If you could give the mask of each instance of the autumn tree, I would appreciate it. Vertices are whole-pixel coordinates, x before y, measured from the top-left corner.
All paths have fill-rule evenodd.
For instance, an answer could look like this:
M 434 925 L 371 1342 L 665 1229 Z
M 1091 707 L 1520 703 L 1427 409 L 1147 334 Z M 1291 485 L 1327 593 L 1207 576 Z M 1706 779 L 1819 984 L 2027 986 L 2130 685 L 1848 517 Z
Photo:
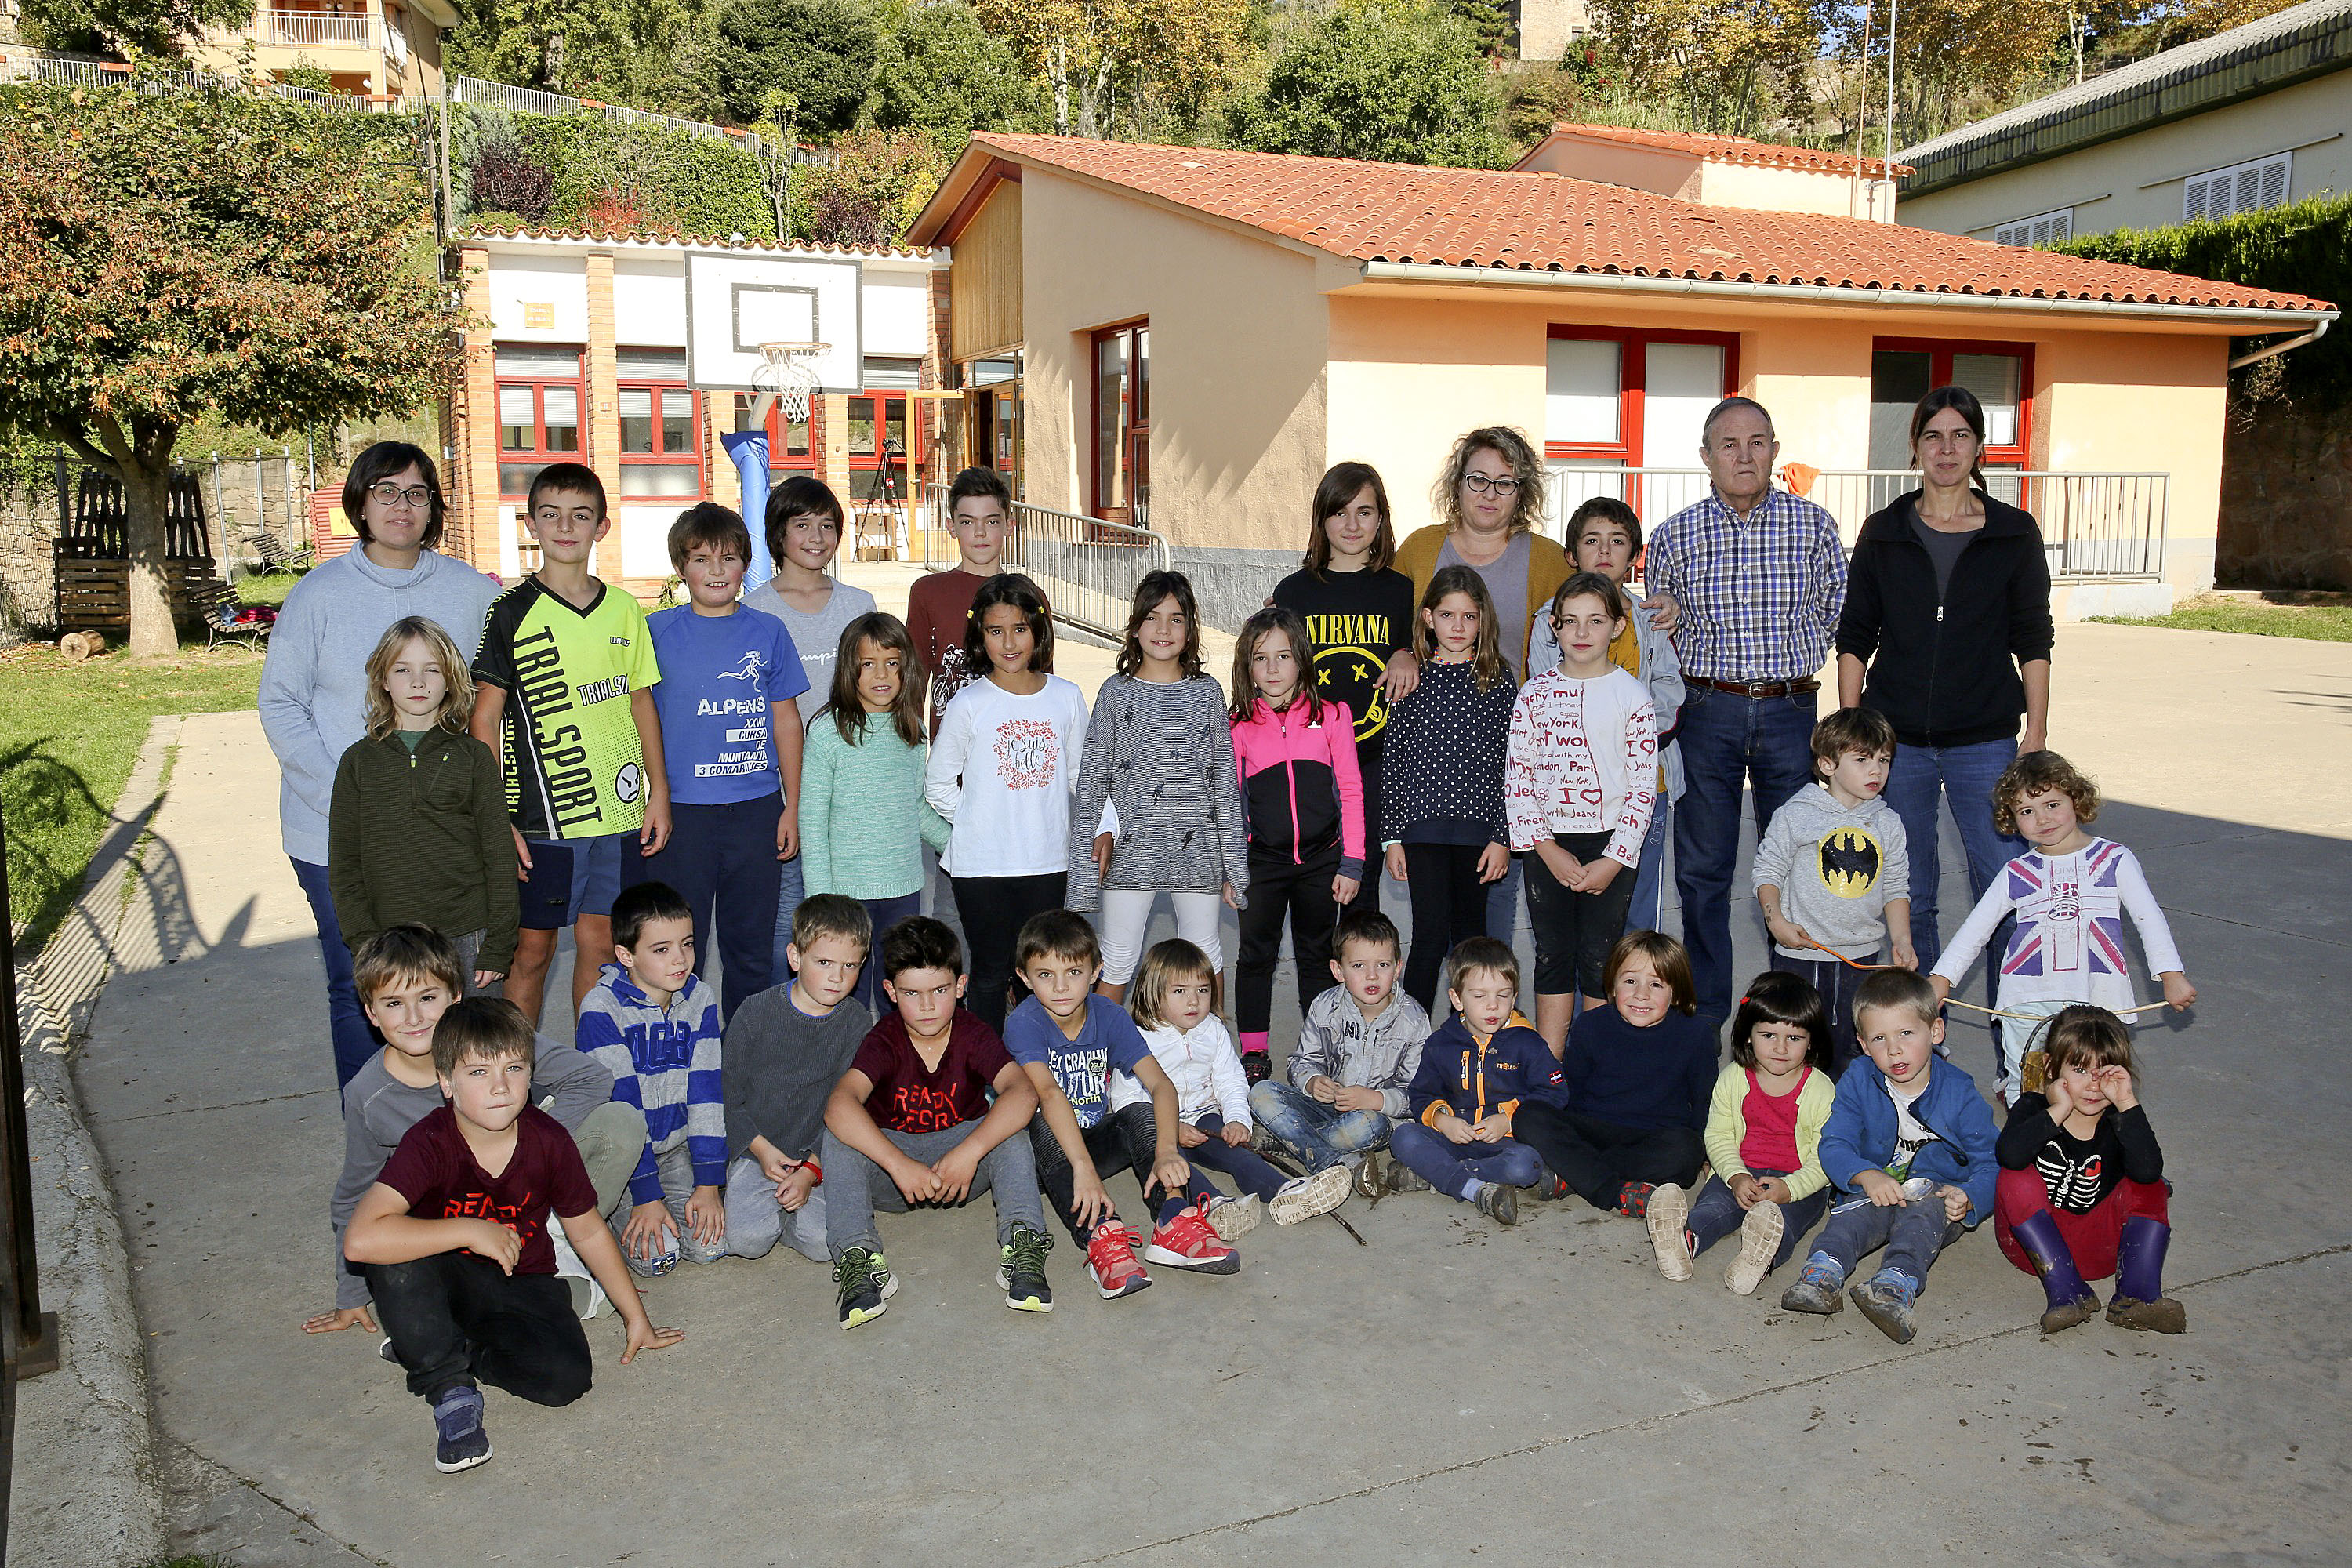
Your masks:
M 390 116 L 327 115 L 274 97 L 246 93 L 0 87 L 0 428 L 53 441 L 121 482 L 127 503 L 131 650 L 141 655 L 168 654 L 177 647 L 166 593 L 164 521 L 174 445 L 187 423 L 207 414 L 277 435 L 346 419 L 404 414 L 425 405 L 457 366 L 456 311 L 432 262 L 427 191 L 406 122 Z
M 1248 0 L 979 0 L 978 15 L 989 29 L 1006 37 L 1045 83 L 1055 132 L 1086 136 L 1111 136 L 1121 118 L 1138 123 L 1156 108 L 1186 121 L 1197 117 L 1247 46 L 1251 14 Z
M 1699 129 L 1749 134 L 1777 117 L 1810 120 L 1811 73 L 1829 35 L 1833 8 L 1828 0 L 1592 0 L 1589 15 L 1603 47 L 1623 65 L 1633 95 L 1656 102 L 1676 100 Z

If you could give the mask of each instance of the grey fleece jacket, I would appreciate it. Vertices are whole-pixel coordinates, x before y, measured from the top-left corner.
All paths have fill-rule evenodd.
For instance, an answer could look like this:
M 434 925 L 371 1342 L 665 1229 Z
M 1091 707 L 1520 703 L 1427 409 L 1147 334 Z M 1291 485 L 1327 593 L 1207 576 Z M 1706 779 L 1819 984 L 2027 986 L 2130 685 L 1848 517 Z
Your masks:
M 1427 1013 L 1401 985 L 1391 991 L 1387 1007 L 1369 1024 L 1344 984 L 1323 991 L 1309 1006 L 1297 1042 L 1287 1060 L 1286 1074 L 1292 1086 L 1302 1090 L 1318 1074 L 1346 1087 L 1370 1087 L 1382 1092 L 1384 1112 L 1393 1120 L 1408 1115 L 1407 1091 L 1420 1067 L 1423 1045 L 1433 1030 Z
M 1758 848 L 1752 886 L 1780 888 L 1784 916 L 1845 958 L 1864 962 L 1886 944 L 1884 912 L 1889 901 L 1909 899 L 1907 842 L 1900 817 L 1883 799 L 1872 799 L 1849 809 L 1840 805 L 1823 784 L 1801 788 L 1773 816 Z M 1776 945 L 1776 951 L 1793 958 L 1820 959 L 1821 953 Z
M 498 582 L 449 557 L 425 550 L 414 569 L 403 573 L 378 566 L 356 548 L 310 571 L 289 594 L 270 635 L 257 703 L 264 731 L 281 769 L 281 829 L 285 852 L 295 860 L 323 866 L 329 859 L 329 817 L 336 772 L 345 751 L 365 736 L 366 663 L 386 629 L 410 615 L 431 618 L 447 633 L 467 665 L 474 657 L 490 601 L 500 592 Z
M 1245 895 L 1250 878 L 1232 737 L 1221 687 L 1213 678 L 1203 675 L 1168 684 L 1117 675 L 1100 686 L 1087 731 L 1071 811 L 1066 908 L 1084 912 L 1100 909 L 1102 889 L 1217 893 L 1226 882 Z M 1091 851 L 1107 800 L 1116 812 L 1116 836 L 1108 875 L 1097 882 Z

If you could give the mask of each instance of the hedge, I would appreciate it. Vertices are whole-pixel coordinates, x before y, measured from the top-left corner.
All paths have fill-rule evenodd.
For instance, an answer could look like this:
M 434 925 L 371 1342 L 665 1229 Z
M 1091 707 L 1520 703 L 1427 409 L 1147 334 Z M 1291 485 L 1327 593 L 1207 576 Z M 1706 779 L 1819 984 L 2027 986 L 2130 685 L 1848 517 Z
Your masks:
M 634 213 L 637 226 L 723 238 L 738 232 L 756 240 L 774 238 L 773 208 L 763 189 L 756 159 L 742 146 L 666 126 L 620 122 L 590 114 L 515 117 L 520 142 L 526 154 L 550 172 L 554 183 L 549 221 L 559 228 L 575 226 L 591 212 L 610 202 Z

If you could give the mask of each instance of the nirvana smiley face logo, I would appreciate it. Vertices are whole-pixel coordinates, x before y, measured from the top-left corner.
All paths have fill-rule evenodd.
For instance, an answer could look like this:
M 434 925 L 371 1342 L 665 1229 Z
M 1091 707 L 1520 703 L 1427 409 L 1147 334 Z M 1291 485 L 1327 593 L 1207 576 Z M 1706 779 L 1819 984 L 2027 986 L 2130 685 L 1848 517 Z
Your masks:
M 1864 898 L 1876 884 L 1883 866 L 1883 854 L 1878 840 L 1859 826 L 1843 826 L 1824 836 L 1820 842 L 1818 853 L 1820 877 L 1824 889 L 1843 900 Z
M 1377 683 L 1385 668 L 1384 660 L 1372 649 L 1360 646 L 1345 645 L 1321 648 L 1316 655 L 1314 675 L 1321 694 L 1328 698 L 1339 696 L 1340 690 L 1352 686 L 1368 691 L 1363 710 L 1355 717 L 1355 739 L 1360 743 L 1383 731 L 1389 720 L 1389 707 L 1384 688 Z

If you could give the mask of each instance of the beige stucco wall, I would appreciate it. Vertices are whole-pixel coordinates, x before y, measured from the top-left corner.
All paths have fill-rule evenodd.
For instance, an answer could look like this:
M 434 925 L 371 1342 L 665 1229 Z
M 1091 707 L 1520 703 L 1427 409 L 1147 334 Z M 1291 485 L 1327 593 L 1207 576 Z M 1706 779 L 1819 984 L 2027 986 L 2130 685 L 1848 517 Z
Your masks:
M 2076 234 L 2160 226 L 2182 221 L 2183 183 L 2189 176 L 2294 150 L 2290 198 L 2352 190 L 2352 70 L 2338 73 L 2028 166 L 1984 177 L 1898 203 L 1897 217 L 1907 225 L 1990 238 L 1996 225 L 2072 206 Z
M 1885 215 L 1885 198 L 1882 192 L 1874 214 L 1867 183 L 1826 172 L 1738 163 L 1700 158 L 1696 154 L 1559 135 L 1543 142 L 1515 167 L 1615 184 L 1705 204 L 1771 211 L 1866 217 Z
M 1708 160 L 1703 163 L 1697 199 L 1710 205 L 1774 211 L 1893 220 L 1885 191 L 1880 189 L 1874 211 L 1871 183 L 1843 174 Z
M 1525 60 L 1558 61 L 1563 58 L 1572 41 L 1580 43 L 1590 30 L 1587 0 L 1518 0 L 1518 56 Z
M 1702 161 L 1693 154 L 1644 147 L 1559 137 L 1544 141 L 1516 166 L 1517 170 L 1554 174 L 1638 189 L 1688 200 L 1698 200 L 1702 181 Z

